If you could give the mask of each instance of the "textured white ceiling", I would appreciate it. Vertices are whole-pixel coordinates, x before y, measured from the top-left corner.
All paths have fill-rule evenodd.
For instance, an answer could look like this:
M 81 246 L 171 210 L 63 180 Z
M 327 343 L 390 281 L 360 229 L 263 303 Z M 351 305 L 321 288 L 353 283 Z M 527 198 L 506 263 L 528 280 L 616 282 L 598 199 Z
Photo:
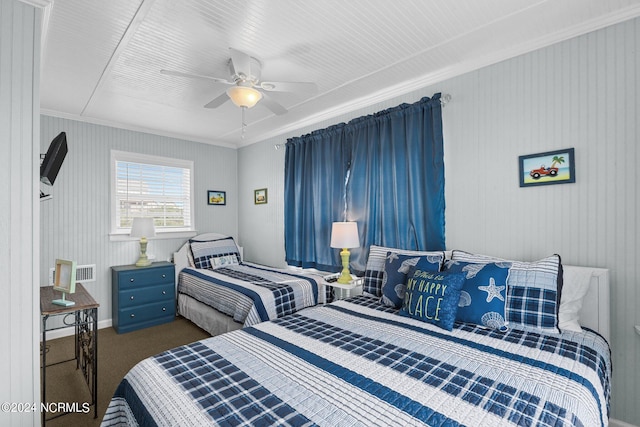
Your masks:
M 315 117 L 327 118 L 389 98 L 477 68 L 640 15 L 640 3 L 636 0 L 392 0 L 53 0 L 47 8 L 43 48 L 41 92 L 41 109 L 45 114 L 167 135 L 191 140 L 234 147 L 253 143 L 313 122 Z M 260 103 L 246 112 L 246 133 L 241 139 L 241 110 L 229 101 L 214 110 L 202 107 L 229 87 L 215 82 L 160 74 L 161 69 L 228 78 L 229 47 L 248 53 L 262 62 L 262 80 L 315 82 L 320 90 L 314 95 L 269 92 L 270 96 L 290 111 L 278 117 Z

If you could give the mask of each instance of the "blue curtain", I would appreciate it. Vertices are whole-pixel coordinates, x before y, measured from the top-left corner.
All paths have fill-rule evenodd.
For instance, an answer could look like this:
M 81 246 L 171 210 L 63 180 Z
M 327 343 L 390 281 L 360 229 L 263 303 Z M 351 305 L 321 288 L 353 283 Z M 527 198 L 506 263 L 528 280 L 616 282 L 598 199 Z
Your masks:
M 335 249 L 329 247 L 332 222 L 338 220 L 344 210 L 344 184 L 348 169 L 349 145 L 344 140 L 343 123 L 326 129 L 302 136 L 288 139 L 286 144 L 285 167 L 285 245 L 286 261 L 289 265 L 307 268 L 315 268 L 327 271 L 334 271 L 336 266 Z
M 358 253 L 352 252 L 351 267 L 354 271 L 364 272 L 369 248 L 372 244 L 414 250 L 445 250 L 444 221 L 445 202 L 444 197 L 444 165 L 440 93 L 430 98 L 425 98 L 411 105 L 404 104 L 372 115 L 353 120 L 349 124 L 349 139 L 352 145 L 351 154 L 350 181 L 347 198 L 351 219 L 358 222 L 361 246 L 363 250 Z
M 441 250 L 445 249 L 444 226 L 444 165 L 440 93 L 430 98 L 425 98 L 414 104 L 405 104 L 301 137 L 288 139 L 285 166 L 285 247 L 287 264 L 336 271 L 341 267 L 338 251 L 329 246 L 332 221 L 357 221 L 360 236 L 361 248 L 351 250 L 351 270 L 359 274 L 364 271 L 369 248 L 372 244 L 416 250 Z

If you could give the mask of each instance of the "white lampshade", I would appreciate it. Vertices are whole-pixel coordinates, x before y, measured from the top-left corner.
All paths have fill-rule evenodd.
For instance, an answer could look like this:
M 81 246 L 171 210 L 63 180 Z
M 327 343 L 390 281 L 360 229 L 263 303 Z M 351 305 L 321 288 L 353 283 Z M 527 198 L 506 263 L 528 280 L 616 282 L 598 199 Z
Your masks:
M 141 217 L 135 217 L 133 221 L 130 233 L 131 237 L 138 237 L 140 238 L 145 237 L 147 238 L 155 236 L 155 229 L 154 225 L 153 218 Z
M 360 246 L 357 226 L 357 222 L 334 222 L 332 225 L 331 241 L 330 246 L 334 248 L 356 248 Z
M 227 89 L 227 94 L 232 101 L 236 106 L 241 107 L 251 108 L 256 105 L 258 101 L 262 98 L 262 93 L 255 89 L 250 87 L 244 86 L 233 86 Z

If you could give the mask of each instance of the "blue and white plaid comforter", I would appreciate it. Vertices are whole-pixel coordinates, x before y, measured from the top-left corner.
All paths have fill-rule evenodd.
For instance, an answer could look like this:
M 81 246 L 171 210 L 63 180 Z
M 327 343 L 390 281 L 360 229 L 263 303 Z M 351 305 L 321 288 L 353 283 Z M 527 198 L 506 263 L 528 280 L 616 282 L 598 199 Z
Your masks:
M 279 425 L 302 426 L 372 425 L 489 426 L 512 425 L 535 426 L 594 426 L 607 424 L 611 369 L 609 348 L 604 339 L 592 332 L 543 335 L 515 330 L 503 333 L 457 324 L 452 333 L 412 319 L 397 316 L 394 310 L 382 307 L 371 299 L 360 297 L 309 309 L 289 316 L 173 349 L 139 363 L 122 381 L 103 419 L 103 426 L 124 425 Z
M 308 307 L 324 302 L 325 295 L 323 282 L 321 276 L 295 274 L 290 271 L 265 267 L 253 264 L 244 263 L 230 265 L 212 270 L 188 268 L 182 270 L 179 276 L 178 292 L 187 295 L 232 317 L 236 321 L 248 326 L 287 315 Z

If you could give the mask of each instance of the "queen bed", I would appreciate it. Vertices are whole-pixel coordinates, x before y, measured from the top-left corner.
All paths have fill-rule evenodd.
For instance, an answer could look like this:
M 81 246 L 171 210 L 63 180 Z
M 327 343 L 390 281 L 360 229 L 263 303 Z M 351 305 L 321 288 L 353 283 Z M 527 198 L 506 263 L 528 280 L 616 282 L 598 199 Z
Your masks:
M 127 374 L 115 393 L 103 420 L 103 426 L 122 425 L 366 425 L 497 426 L 501 425 L 588 426 L 608 425 L 611 365 L 609 345 L 608 270 L 593 268 L 562 266 L 558 257 L 531 263 L 477 259 L 455 251 L 445 267 L 429 270 L 425 261 L 414 262 L 416 253 L 371 247 L 363 295 L 310 308 L 277 319 L 179 347 L 142 361 Z M 448 294 L 460 309 L 464 304 L 460 294 L 466 285 L 483 276 L 487 266 L 508 269 L 502 291 L 500 278 L 493 272 L 487 288 L 495 296 L 504 296 L 506 327 L 490 326 L 457 319 L 449 325 L 442 324 Z M 557 284 L 556 292 L 544 292 L 557 302 L 555 325 L 546 325 L 544 315 L 531 316 L 532 302 L 524 304 L 529 315 L 518 325 L 519 286 L 527 286 L 527 298 L 541 295 L 533 288 L 548 280 Z M 393 261 L 402 266 L 414 264 L 407 274 L 405 297 L 399 309 L 382 297 L 394 274 L 385 270 Z M 411 282 L 418 277 L 427 277 L 426 282 Z M 442 301 L 433 297 L 435 291 L 443 295 Z M 423 310 L 410 301 L 424 302 Z M 427 308 L 434 300 L 437 312 Z M 429 262 L 439 264 L 430 254 Z
M 325 301 L 325 290 L 321 274 L 302 274 L 292 270 L 271 268 L 241 261 L 241 252 L 232 237 L 215 233 L 206 233 L 194 237 L 182 246 L 174 255 L 178 301 L 178 313 L 193 322 L 213 336 L 226 332 L 284 316 Z

